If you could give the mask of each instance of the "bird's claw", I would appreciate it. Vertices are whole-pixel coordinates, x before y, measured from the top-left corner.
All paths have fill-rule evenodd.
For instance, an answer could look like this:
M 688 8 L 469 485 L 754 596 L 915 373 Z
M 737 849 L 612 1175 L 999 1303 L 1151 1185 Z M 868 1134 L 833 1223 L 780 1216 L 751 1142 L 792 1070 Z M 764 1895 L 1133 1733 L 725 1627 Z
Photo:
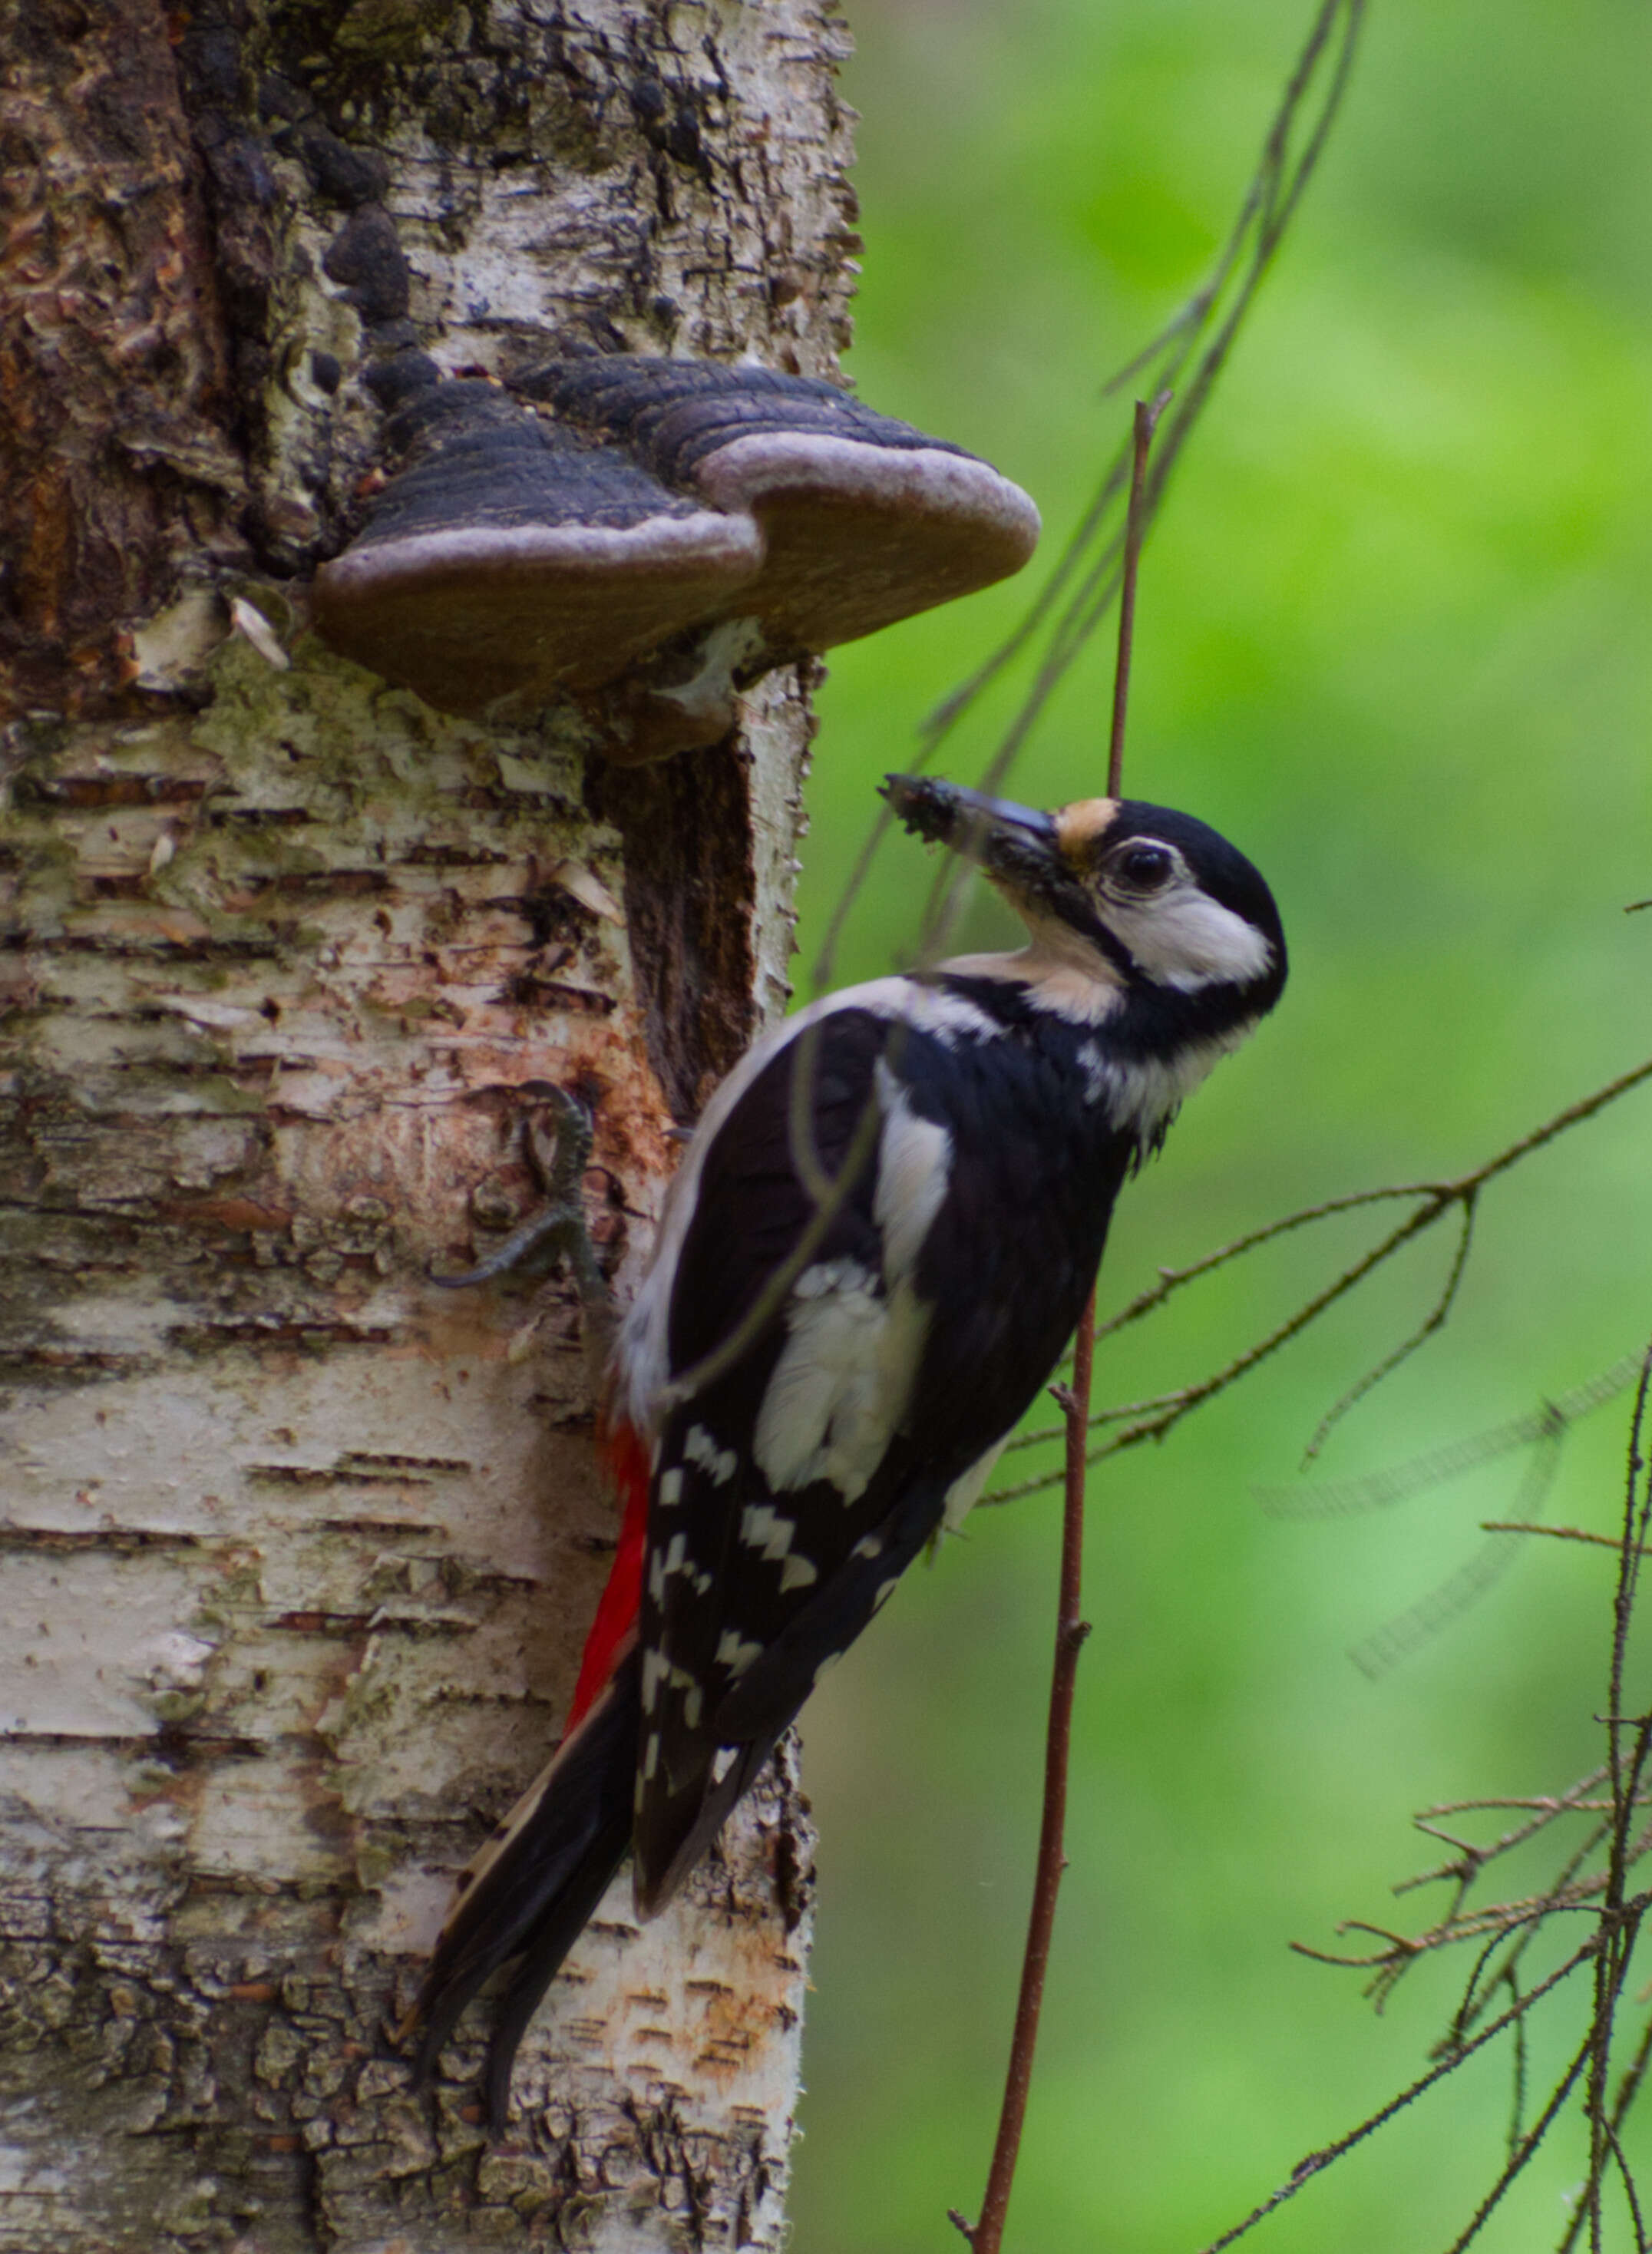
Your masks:
M 522 1128 L 522 1146 L 530 1167 L 548 1202 L 472 1268 L 453 1274 L 431 1276 L 430 1281 L 444 1290 L 472 1287 L 531 1264 L 548 1272 L 557 1259 L 564 1261 L 586 1308 L 606 1313 L 610 1305 L 610 1292 L 584 1216 L 581 1188 L 595 1133 L 591 1108 L 564 1088 L 544 1080 L 522 1082 L 519 1092 L 540 1107 L 525 1114 Z

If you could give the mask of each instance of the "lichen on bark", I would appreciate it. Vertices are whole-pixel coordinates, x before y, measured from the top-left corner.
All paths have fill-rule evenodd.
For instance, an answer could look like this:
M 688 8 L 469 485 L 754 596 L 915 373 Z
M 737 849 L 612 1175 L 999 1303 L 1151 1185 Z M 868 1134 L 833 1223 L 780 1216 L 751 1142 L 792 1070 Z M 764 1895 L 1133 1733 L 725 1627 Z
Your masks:
M 365 369 L 402 335 L 444 368 L 499 374 L 573 343 L 737 354 L 818 374 L 844 340 L 851 221 L 835 23 L 817 6 L 283 4 L 8 0 L 4 122 L 19 200 L 0 278 L 0 529 L 30 528 L 25 571 L 8 587 L 0 923 L 0 1552 L 10 1633 L 0 1648 L 0 2247 L 85 2248 L 771 2245 L 779 2234 L 807 1932 L 808 1831 L 787 1762 L 678 1910 L 638 1936 L 615 1894 L 529 2037 L 514 2136 L 489 2150 L 471 2083 L 485 2020 L 467 2024 L 434 2091 L 416 2094 L 388 2038 L 457 1865 L 540 1762 L 558 1726 L 614 1530 L 592 1460 L 590 1374 L 571 1291 L 524 1280 L 449 1294 L 430 1281 L 496 1240 L 536 1194 L 519 1144 L 522 1081 L 578 1082 L 598 1102 L 586 1206 L 623 1292 L 636 1277 L 671 1161 L 668 1135 L 782 998 L 808 683 L 793 672 L 752 692 L 733 738 L 660 778 L 609 771 L 573 708 L 505 730 L 444 718 L 323 651 L 304 630 L 304 575 L 352 522 L 378 427 Z

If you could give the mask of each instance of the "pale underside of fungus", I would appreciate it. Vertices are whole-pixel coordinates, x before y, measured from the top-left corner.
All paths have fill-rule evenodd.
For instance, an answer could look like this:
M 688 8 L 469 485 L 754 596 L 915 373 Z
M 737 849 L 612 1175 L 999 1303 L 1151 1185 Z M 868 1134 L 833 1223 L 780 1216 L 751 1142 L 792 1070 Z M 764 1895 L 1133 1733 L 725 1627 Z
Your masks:
M 614 756 L 648 760 L 720 738 L 732 723 L 734 693 L 762 674 L 983 587 L 1020 568 L 1036 544 L 1040 517 L 1028 496 L 985 462 L 872 410 L 826 382 L 756 368 L 618 354 L 550 364 L 504 388 L 477 379 L 440 382 L 426 361 L 396 402 L 386 435 L 396 467 L 351 547 L 318 572 L 313 598 L 316 626 L 331 646 L 447 712 L 516 716 L 564 693 L 595 702 Z

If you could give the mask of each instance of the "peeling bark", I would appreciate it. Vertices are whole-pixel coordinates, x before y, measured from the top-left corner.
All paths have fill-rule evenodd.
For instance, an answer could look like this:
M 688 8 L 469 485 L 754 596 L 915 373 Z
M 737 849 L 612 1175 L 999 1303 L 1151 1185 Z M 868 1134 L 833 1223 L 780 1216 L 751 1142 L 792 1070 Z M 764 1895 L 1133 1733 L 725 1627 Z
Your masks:
M 809 1835 L 789 1754 L 682 1904 L 640 1934 L 616 1889 L 528 2038 L 514 2138 L 489 2151 L 474 2094 L 482 2025 L 461 2031 L 435 2090 L 416 2094 L 388 2039 L 458 1866 L 536 1768 L 559 1726 L 615 1529 L 592 1464 L 591 1385 L 576 1301 L 562 1283 L 437 1288 L 530 1207 L 515 1088 L 549 1076 L 597 1099 L 587 1208 L 623 1292 L 636 1278 L 671 1163 L 668 1137 L 782 1001 L 808 681 L 772 676 L 725 745 L 654 772 L 609 769 L 573 706 L 508 730 L 444 718 L 323 650 L 304 630 L 304 576 L 353 523 L 380 422 L 367 373 L 400 349 L 498 375 L 576 345 L 737 355 L 817 374 L 845 341 L 851 215 L 836 24 L 813 3 L 319 1 L 0 0 L 7 219 L 0 283 L 0 2247 L 24 2250 L 773 2246 L 780 2236 L 808 1925 Z

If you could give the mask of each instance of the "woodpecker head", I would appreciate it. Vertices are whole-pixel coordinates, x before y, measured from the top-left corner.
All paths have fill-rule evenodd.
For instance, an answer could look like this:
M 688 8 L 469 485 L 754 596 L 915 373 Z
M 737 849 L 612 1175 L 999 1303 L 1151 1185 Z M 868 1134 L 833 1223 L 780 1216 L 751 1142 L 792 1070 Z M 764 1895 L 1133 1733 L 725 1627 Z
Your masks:
M 1078 801 L 1048 814 L 994 799 L 941 780 L 889 776 L 884 794 L 910 831 L 974 858 L 1027 924 L 1037 949 L 1104 989 L 1124 989 L 1141 1001 L 1186 1002 L 1197 1018 L 1252 1023 L 1277 1003 L 1285 981 L 1288 960 L 1281 922 L 1269 887 L 1253 864 L 1212 828 L 1187 815 L 1141 802 L 1102 798 Z

